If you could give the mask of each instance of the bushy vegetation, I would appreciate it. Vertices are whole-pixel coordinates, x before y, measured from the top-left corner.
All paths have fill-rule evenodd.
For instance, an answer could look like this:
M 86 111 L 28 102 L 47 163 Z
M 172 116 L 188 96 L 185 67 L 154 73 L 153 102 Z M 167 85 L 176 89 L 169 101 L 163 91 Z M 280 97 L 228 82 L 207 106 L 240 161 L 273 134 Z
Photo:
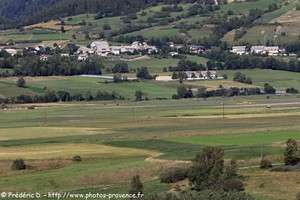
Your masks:
M 237 174 L 236 162 L 231 162 L 230 166 L 225 168 L 224 163 L 224 152 L 222 149 L 215 147 L 207 147 L 202 150 L 202 153 L 197 154 L 195 159 L 193 160 L 193 164 L 189 173 L 188 177 L 192 184 L 194 189 L 198 191 L 206 190 L 223 191 L 221 190 L 228 191 L 240 191 L 244 190 L 242 181 Z
M 198 90 L 194 95 L 194 93 L 191 88 L 187 88 L 185 85 L 181 84 L 177 89 L 177 94 L 173 95 L 173 99 L 191 98 L 195 97 L 199 98 L 218 97 L 222 96 L 224 97 L 241 96 L 256 95 L 260 95 L 261 93 L 261 89 L 259 88 L 241 88 L 233 87 L 226 89 L 228 88 L 220 88 L 213 90 L 208 90 L 204 87 L 198 89 Z M 270 91 L 267 89 L 268 93 L 268 94 L 274 90 Z
M 175 192 L 169 192 L 155 195 L 152 199 L 163 199 L 177 200 L 181 199 L 196 200 L 224 200 L 228 199 L 233 200 L 237 199 L 240 200 L 250 200 L 255 199 L 248 194 L 241 192 L 245 189 L 242 181 L 242 177 L 237 173 L 237 165 L 236 161 L 232 160 L 229 165 L 225 166 L 224 161 L 224 152 L 221 148 L 215 147 L 205 147 L 201 153 L 197 154 L 193 161 L 192 165 L 188 170 L 184 169 L 177 169 L 169 170 L 161 177 L 161 181 L 171 183 L 185 179 L 187 177 L 191 184 L 191 188 L 190 190 Z
M 200 64 L 197 63 L 186 59 L 183 59 L 179 61 L 177 66 L 173 67 L 172 66 L 168 67 L 168 71 L 172 72 L 177 71 L 199 71 L 204 70 L 207 68 L 204 65 Z
M 135 175 L 137 176 L 133 176 L 131 181 L 130 186 L 129 194 L 133 195 L 136 197 L 132 199 L 144 199 L 142 198 L 143 196 L 143 190 L 144 188 L 139 175 Z
M 89 101 L 114 100 L 118 100 L 116 99 L 122 100 L 125 98 L 119 95 L 115 92 L 111 92 L 111 93 L 104 91 L 100 91 L 100 90 L 94 95 L 89 91 L 88 91 L 84 94 L 79 94 L 71 95 L 69 92 L 65 91 L 52 91 L 48 90 L 44 95 L 36 95 L 32 96 L 28 95 L 20 95 L 15 97 L 1 98 L 0 99 L 0 103 L 15 103 L 19 104 L 28 103 L 42 103 L 59 102 L 80 101 Z
M 268 83 L 265 83 L 264 86 L 264 92 L 267 94 L 275 94 L 276 93 L 276 89 Z
M 272 168 L 272 162 L 268 159 L 264 157 L 261 159 L 260 166 L 260 168 L 263 169 L 267 169 Z
M 160 175 L 160 179 L 162 183 L 175 183 L 182 180 L 186 179 L 188 175 L 188 171 L 189 171 L 187 167 L 174 167 L 164 170 Z
M 241 83 L 252 84 L 252 80 L 251 78 L 246 76 L 247 75 L 240 73 L 242 72 L 236 72 L 234 75 L 233 80 Z
M 53 54 L 55 55 L 50 56 L 47 61 L 42 61 L 39 56 L 29 55 L 30 56 L 4 57 L 0 58 L 1 62 L 0 63 L 0 68 L 9 69 L 11 70 L 11 72 L 1 71 L 0 76 L 6 77 L 7 76 L 46 76 L 63 75 L 67 76 L 83 74 L 91 74 L 98 75 L 102 74 L 103 65 L 101 59 L 98 57 L 91 57 L 85 61 L 79 63 L 76 58 L 68 57 L 62 57 L 58 54 Z
M 206 190 L 208 191 L 195 192 L 197 191 L 187 192 L 168 193 L 158 194 L 153 196 L 150 200 L 183 200 L 181 199 L 190 200 L 255 200 L 255 198 L 250 195 L 243 192 L 226 192 L 216 191 Z
M 24 160 L 22 159 L 16 159 L 15 161 L 14 159 L 12 166 L 11 165 L 12 170 L 25 170 L 27 167 Z
M 125 62 L 120 62 L 116 64 L 115 65 L 112 69 L 112 72 L 115 73 L 127 73 L 129 72 L 129 68 L 127 63 Z
M 140 67 L 142 68 L 138 68 L 137 71 L 136 76 L 141 79 L 150 80 L 154 78 L 149 72 L 148 68 L 146 67 Z
M 300 72 L 300 61 L 294 59 L 290 59 L 287 61 L 283 59 L 271 57 L 265 57 L 250 55 L 242 55 L 242 56 L 229 53 L 225 51 L 220 48 L 214 48 L 210 51 L 206 52 L 203 56 L 208 57 L 206 58 L 211 59 L 208 64 L 209 69 L 210 68 L 216 68 L 220 70 L 226 69 L 230 69 L 234 70 L 239 69 L 252 69 L 256 68 L 265 69 L 282 70 L 296 72 Z
M 286 147 L 284 155 L 284 159 L 285 165 L 296 165 L 300 163 L 300 150 L 299 145 L 297 141 L 293 139 L 289 139 L 286 143 Z
M 20 87 L 24 88 L 26 86 L 26 82 L 24 78 L 22 77 L 18 78 L 18 79 L 16 83 L 18 87 Z
M 82 160 L 81 156 L 77 155 L 73 157 L 72 160 L 73 161 L 77 162 L 81 162 Z
M 300 92 L 296 89 L 292 87 L 290 88 L 288 88 L 286 89 L 286 93 L 295 94 L 299 93 Z

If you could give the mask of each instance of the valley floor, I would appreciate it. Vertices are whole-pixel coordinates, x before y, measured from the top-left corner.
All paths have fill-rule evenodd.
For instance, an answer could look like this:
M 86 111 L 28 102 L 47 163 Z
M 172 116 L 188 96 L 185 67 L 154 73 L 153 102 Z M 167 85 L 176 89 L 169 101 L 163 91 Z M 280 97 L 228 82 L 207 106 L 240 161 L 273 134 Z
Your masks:
M 299 125 L 300 101 L 299 96 L 272 96 L 268 99 L 264 96 L 252 96 L 247 97 L 199 99 L 134 102 L 94 102 L 43 104 L 38 105 L 32 110 L 27 109 L 28 105 L 14 105 L 5 110 L 0 111 L 0 186 L 3 191 L 31 191 L 46 192 L 50 191 L 101 192 L 105 193 L 128 192 L 130 178 L 135 174 L 139 174 L 145 184 L 145 192 L 147 196 L 156 192 L 171 189 L 172 185 L 161 184 L 157 177 L 163 168 L 187 163 L 205 146 L 209 145 L 220 146 L 225 149 L 226 159 L 237 159 L 243 175 L 247 177 L 245 181 L 247 191 L 260 199 L 268 200 L 292 199 L 299 190 L 297 179 L 298 174 L 291 175 L 286 173 L 270 172 L 250 167 L 258 165 L 261 155 L 265 155 L 275 163 L 281 163 L 285 141 L 290 138 L 300 139 Z M 21 172 L 12 171 L 10 168 L 12 161 L 17 158 L 23 158 L 31 168 Z M 81 162 L 71 161 L 74 155 L 79 155 L 83 158 Z

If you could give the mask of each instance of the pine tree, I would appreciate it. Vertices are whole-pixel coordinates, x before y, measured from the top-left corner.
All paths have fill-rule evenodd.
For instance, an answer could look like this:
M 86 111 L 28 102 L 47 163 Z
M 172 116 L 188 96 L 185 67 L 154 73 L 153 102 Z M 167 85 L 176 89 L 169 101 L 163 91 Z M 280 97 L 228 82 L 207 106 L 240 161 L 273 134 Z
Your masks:
M 286 144 L 286 148 L 284 154 L 284 159 L 285 165 L 296 165 L 300 162 L 299 149 L 297 141 L 293 139 L 289 139 Z
M 131 182 L 130 187 L 131 185 L 129 192 L 129 194 L 136 195 L 134 196 L 138 197 L 133 199 L 142 199 L 143 195 L 143 185 L 140 179 L 140 176 L 138 175 L 134 176 L 133 175 Z

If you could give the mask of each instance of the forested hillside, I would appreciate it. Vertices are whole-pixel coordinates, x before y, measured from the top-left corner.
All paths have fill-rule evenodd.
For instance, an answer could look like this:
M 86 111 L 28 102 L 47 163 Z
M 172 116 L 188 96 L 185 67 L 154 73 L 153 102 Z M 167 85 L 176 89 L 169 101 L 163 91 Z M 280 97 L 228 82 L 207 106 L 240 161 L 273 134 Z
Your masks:
M 21 23 L 32 20 L 33 18 L 33 14 L 38 13 L 45 8 L 54 4 L 59 1 L 57 0 L 0 0 L 0 22 L 1 28 L 4 28 L 13 26 L 16 24 Z
M 169 3 L 192 2 L 197 2 L 206 4 L 210 3 L 211 4 L 216 2 L 213 0 L 113 0 L 115 1 L 107 0 L 0 0 L 0 29 L 11 28 L 18 26 L 26 25 L 43 21 L 60 17 L 70 16 L 72 15 L 90 12 L 91 13 L 100 13 L 104 16 L 111 16 L 122 15 L 137 11 L 147 6 L 160 2 Z

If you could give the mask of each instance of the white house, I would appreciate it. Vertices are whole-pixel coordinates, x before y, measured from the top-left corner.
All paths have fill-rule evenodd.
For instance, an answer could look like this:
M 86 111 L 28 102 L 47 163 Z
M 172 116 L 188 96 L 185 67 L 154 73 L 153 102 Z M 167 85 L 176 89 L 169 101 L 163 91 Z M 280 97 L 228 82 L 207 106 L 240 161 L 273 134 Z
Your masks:
M 220 80 L 225 78 L 217 76 L 217 71 L 213 71 L 209 70 L 207 71 L 187 71 L 183 72 L 186 74 L 186 80 L 190 81 L 197 80 L 205 80 L 214 79 L 218 79 Z M 157 76 L 156 79 L 158 81 L 173 81 L 176 79 L 172 79 L 172 76 Z
M 175 57 L 179 55 L 179 53 L 177 52 L 170 52 L 170 54 L 169 52 L 170 56 Z
M 91 49 L 93 49 L 97 55 L 102 56 L 106 56 L 104 57 L 108 56 L 109 53 L 111 53 L 110 47 L 108 42 L 107 41 L 99 40 L 101 41 L 96 41 L 92 42 L 90 46 L 91 46 Z
M 154 46 L 149 45 L 145 42 L 140 42 L 136 41 L 131 44 L 131 48 L 135 49 L 135 51 L 148 51 L 148 54 L 157 53 L 158 51 L 158 49 Z
M 135 53 L 136 49 L 134 47 L 128 46 L 122 46 L 121 49 L 121 53 L 131 53 L 131 54 Z
M 71 56 L 67 53 L 61 53 L 60 56 L 63 57 L 69 57 Z
M 265 49 L 265 46 L 252 46 L 250 52 L 253 54 L 266 54 L 267 53 Z
M 190 53 L 196 54 L 200 54 L 204 52 L 206 51 L 204 50 L 206 50 L 204 46 L 195 45 L 191 45 L 193 46 L 190 46 Z
M 15 56 L 17 54 L 17 50 L 15 49 L 4 49 L 6 52 L 12 56 Z
M 111 53 L 114 55 L 120 55 L 121 53 L 121 47 L 119 46 L 112 46 L 111 49 Z
M 216 79 L 220 78 L 217 75 L 217 71 L 211 70 L 207 70 L 205 71 L 187 71 L 185 72 L 187 76 L 187 80 L 203 80 Z M 223 79 L 221 76 L 220 79 Z
M 40 61 L 44 61 L 44 62 L 48 61 L 49 55 L 48 55 L 42 54 L 44 55 L 40 55 Z
M 94 52 L 95 51 L 90 48 L 88 48 L 83 46 L 79 48 L 76 53 L 79 54 L 93 54 Z
M 87 60 L 89 55 L 87 54 L 79 54 L 78 57 L 78 61 L 83 61 Z
M 277 56 L 280 52 L 280 50 L 278 46 L 271 46 L 269 47 L 265 47 L 265 49 L 266 53 L 270 56 Z
M 247 53 L 246 46 L 233 46 L 231 51 L 229 52 L 239 55 L 243 55 Z

